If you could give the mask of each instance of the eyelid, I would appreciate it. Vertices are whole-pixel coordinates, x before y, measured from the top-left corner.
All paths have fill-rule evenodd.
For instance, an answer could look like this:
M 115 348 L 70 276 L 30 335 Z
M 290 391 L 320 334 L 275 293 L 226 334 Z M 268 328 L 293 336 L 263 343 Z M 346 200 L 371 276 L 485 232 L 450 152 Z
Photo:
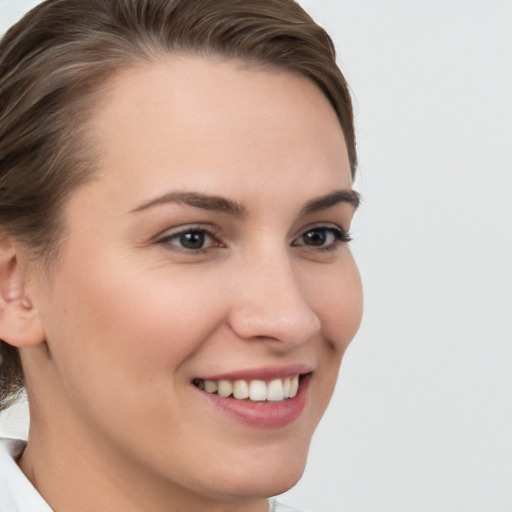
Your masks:
M 175 244 L 171 244 L 168 240 L 190 232 L 202 232 L 209 236 L 217 242 L 213 247 L 226 247 L 221 240 L 221 231 L 213 225 L 197 224 L 187 224 L 165 230 L 155 237 L 155 242 L 168 245 L 180 249 L 179 245 Z M 211 247 L 204 247 L 206 248 L 197 249 L 198 252 L 203 252 L 209 249 Z M 181 248 L 181 249 L 187 253 L 194 252 L 192 249 Z
M 297 231 L 293 238 L 295 239 L 312 230 L 318 229 L 333 230 L 341 232 L 345 235 L 349 236 L 349 231 L 339 224 L 332 222 L 317 222 L 306 226 Z
M 326 222 L 322 223 L 321 222 L 304 227 L 293 239 L 291 245 L 297 247 L 306 247 L 315 250 L 331 250 L 339 246 L 348 244 L 352 239 L 349 231 L 338 224 Z M 305 244 L 299 244 L 295 242 L 309 232 L 315 230 L 323 230 L 336 233 L 334 243 L 322 246 L 308 246 Z

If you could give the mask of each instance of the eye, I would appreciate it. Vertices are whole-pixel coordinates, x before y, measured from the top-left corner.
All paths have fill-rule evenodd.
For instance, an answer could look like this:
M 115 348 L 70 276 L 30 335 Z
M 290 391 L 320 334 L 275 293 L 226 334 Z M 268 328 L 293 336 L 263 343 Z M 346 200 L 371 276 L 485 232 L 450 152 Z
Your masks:
M 296 239 L 294 241 L 292 245 L 297 246 L 306 246 L 314 248 L 319 248 L 325 250 L 334 249 L 339 244 L 345 244 L 350 242 L 351 238 L 349 234 L 339 227 L 334 227 L 320 226 L 309 229 Z
M 209 249 L 209 248 L 221 246 L 215 235 L 205 228 L 201 228 L 189 227 L 178 232 L 169 234 L 159 240 L 159 242 L 168 245 L 176 246 L 179 248 L 189 251 L 199 251 Z

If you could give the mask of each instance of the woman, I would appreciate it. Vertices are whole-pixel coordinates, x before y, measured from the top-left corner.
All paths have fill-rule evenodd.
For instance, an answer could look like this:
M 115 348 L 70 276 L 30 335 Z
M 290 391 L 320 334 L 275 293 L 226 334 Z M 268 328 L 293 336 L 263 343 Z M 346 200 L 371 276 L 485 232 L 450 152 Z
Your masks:
M 311 436 L 331 397 L 343 353 L 359 327 L 362 303 L 359 275 L 349 249 L 349 226 L 359 198 L 352 188 L 356 159 L 351 104 L 347 86 L 336 64 L 331 39 L 292 0 L 50 0 L 38 6 L 2 39 L 0 58 L 0 277 L 0 333 L 2 352 L 2 407 L 6 407 L 24 384 L 28 396 L 31 419 L 28 443 L 3 440 L 0 511 L 241 511 L 290 510 L 267 499 L 294 486 L 303 471 Z

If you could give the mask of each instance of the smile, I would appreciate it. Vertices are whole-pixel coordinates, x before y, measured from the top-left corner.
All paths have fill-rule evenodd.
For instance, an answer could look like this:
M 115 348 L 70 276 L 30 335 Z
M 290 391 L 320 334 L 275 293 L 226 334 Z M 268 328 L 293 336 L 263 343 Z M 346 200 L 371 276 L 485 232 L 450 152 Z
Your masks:
M 191 383 L 194 387 L 207 402 L 216 409 L 221 411 L 242 424 L 262 429 L 272 429 L 285 427 L 298 420 L 306 406 L 308 393 L 313 374 L 311 367 L 299 364 L 278 368 L 265 368 L 236 371 L 224 374 L 205 376 L 201 378 L 194 378 Z
M 194 379 L 193 384 L 198 388 L 208 393 L 215 394 L 224 398 L 232 398 L 238 400 L 246 400 L 258 402 L 268 401 L 273 402 L 279 402 L 297 396 L 301 376 L 295 375 L 282 379 L 279 378 L 268 381 L 260 380 L 256 379 L 252 380 L 246 380 L 240 379 L 231 381 L 223 379 L 217 380 L 212 380 Z

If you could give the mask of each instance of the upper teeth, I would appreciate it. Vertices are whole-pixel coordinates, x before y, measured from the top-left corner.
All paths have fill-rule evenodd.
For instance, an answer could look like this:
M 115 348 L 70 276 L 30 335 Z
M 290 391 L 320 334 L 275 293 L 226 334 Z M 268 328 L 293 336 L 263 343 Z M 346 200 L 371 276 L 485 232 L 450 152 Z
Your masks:
M 249 399 L 253 401 L 281 401 L 285 399 L 295 397 L 298 391 L 299 383 L 299 375 L 283 379 L 277 379 L 267 382 L 260 380 L 253 380 L 249 381 L 243 380 L 237 380 L 233 381 L 225 380 L 195 380 L 196 386 L 209 393 L 216 393 L 222 397 L 232 397 L 240 400 Z

